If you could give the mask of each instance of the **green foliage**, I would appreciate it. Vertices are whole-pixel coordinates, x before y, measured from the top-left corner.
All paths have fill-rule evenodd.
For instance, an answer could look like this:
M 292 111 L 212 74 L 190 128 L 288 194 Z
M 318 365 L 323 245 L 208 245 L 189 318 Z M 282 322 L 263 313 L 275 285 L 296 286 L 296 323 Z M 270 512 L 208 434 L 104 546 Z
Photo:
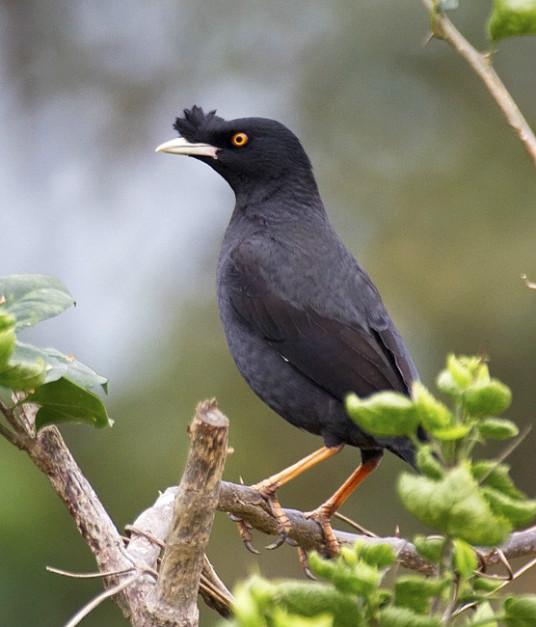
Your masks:
M 356 394 L 350 394 L 347 399 L 346 406 L 349 413 L 366 431 L 373 431 L 380 436 L 393 436 L 411 434 L 415 433 L 419 423 L 419 417 L 412 402 L 406 396 L 385 390 L 365 399 L 360 399 Z
M 493 9 L 488 22 L 488 32 L 491 39 L 495 41 L 511 36 L 532 34 L 536 34 L 536 0 L 494 0 Z
M 0 278 L 0 289 L 2 308 L 7 313 L 12 315 L 16 323 L 16 329 L 33 326 L 39 322 L 58 315 L 76 303 L 72 297 L 60 281 L 52 277 L 41 275 L 13 275 Z
M 504 603 L 505 623 L 508 627 L 533 627 L 536 623 L 536 595 L 522 595 L 524 596 L 511 597 L 507 598 Z
M 475 612 L 469 625 L 478 625 L 481 627 L 497 627 L 497 622 L 494 618 L 495 614 L 491 605 L 489 602 L 482 602 L 479 606 Z M 485 619 L 490 619 L 489 621 Z
M 16 335 L 18 331 L 61 313 L 74 304 L 73 298 L 62 284 L 55 278 L 41 275 L 14 275 L 0 278 L 0 387 L 7 391 L 7 397 L 17 392 L 17 400 L 11 408 L 16 413 L 16 407 L 28 402 L 37 405 L 36 428 L 40 428 L 48 424 L 60 422 L 84 422 L 97 427 L 103 427 L 111 424 L 102 401 L 95 393 L 96 388 L 106 389 L 107 380 L 74 358 L 52 348 L 41 348 L 19 341 Z
M 449 536 L 460 538 L 471 543 L 489 546 L 502 542 L 512 529 L 505 519 L 494 515 L 484 496 L 466 464 L 449 470 L 445 477 L 437 481 L 407 473 L 401 475 L 398 486 L 399 495 L 406 509 L 419 520 L 430 527 Z
M 40 406 L 36 416 L 36 428 L 39 429 L 48 424 L 64 422 L 84 422 L 99 427 L 110 426 L 110 421 L 101 400 L 93 393 L 83 388 L 66 378 L 63 377 L 57 380 L 38 387 L 35 391 L 27 397 L 27 401 Z
M 413 386 L 411 398 L 392 392 L 383 392 L 362 400 L 351 394 L 347 400 L 347 412 L 360 427 L 378 436 L 396 435 L 410 437 L 416 448 L 416 465 L 420 474 L 405 472 L 399 477 L 398 492 L 405 509 L 434 532 L 433 536 L 418 535 L 413 540 L 420 556 L 437 566 L 433 577 L 390 570 L 396 558 L 391 547 L 381 543 L 367 544 L 359 541 L 354 548 L 343 547 L 336 558 L 329 560 L 314 552 L 309 556 L 310 568 L 321 583 L 273 582 L 255 577 L 238 589 L 235 627 L 279 627 L 282 615 L 289 625 L 311 626 L 316 625 L 379 627 L 436 627 L 440 625 L 510 626 L 519 627 L 536 624 L 536 596 L 510 597 L 501 605 L 497 595 L 500 582 L 479 576 L 476 546 L 495 546 L 503 542 L 512 529 L 527 525 L 536 517 L 536 500 L 530 500 L 513 484 L 507 464 L 490 459 L 474 460 L 475 447 L 488 439 L 501 440 L 518 436 L 518 430 L 514 422 L 497 416 L 510 406 L 511 391 L 502 383 L 490 377 L 488 367 L 481 358 L 450 355 L 437 380 L 438 389 L 451 399 L 450 407 L 438 399 L 419 381 Z M 474 609 L 463 611 L 458 619 L 454 614 L 467 603 L 475 603 Z M 419 438 L 418 426 L 426 427 L 427 439 Z
M 454 558 L 454 564 L 456 571 L 461 577 L 468 578 L 472 576 L 478 565 L 475 550 L 466 542 L 458 537 L 453 540 Z

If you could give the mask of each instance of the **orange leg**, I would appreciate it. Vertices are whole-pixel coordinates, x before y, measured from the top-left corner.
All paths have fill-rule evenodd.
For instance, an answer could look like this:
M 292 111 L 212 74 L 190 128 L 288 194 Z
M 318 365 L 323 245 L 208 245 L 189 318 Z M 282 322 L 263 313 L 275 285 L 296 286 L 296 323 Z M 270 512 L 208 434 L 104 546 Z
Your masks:
M 315 466 L 321 462 L 339 453 L 342 449 L 343 445 L 335 447 L 323 447 L 315 451 L 292 465 L 262 481 L 252 486 L 264 494 L 274 493 L 279 488 Z
M 329 553 L 333 555 L 339 553 L 339 545 L 330 523 L 330 520 L 334 513 L 341 507 L 360 484 L 377 468 L 380 463 L 383 455 L 379 452 L 378 454 L 366 460 L 359 466 L 335 492 L 335 493 L 316 509 L 306 515 L 306 517 L 317 521 L 321 526 Z

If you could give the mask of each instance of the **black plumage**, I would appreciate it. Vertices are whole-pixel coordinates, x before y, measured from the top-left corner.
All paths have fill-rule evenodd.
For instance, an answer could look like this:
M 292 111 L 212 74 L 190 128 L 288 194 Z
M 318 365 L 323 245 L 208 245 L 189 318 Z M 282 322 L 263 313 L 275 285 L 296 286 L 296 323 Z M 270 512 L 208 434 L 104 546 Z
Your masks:
M 205 162 L 225 178 L 235 192 L 236 204 L 223 241 L 217 272 L 217 289 L 220 314 L 230 350 L 241 373 L 260 398 L 290 423 L 322 437 L 327 448 L 346 444 L 361 448 L 364 460 L 377 457 L 385 447 L 412 464 L 414 448 L 407 438 L 378 438 L 364 432 L 349 419 L 344 410 L 344 397 L 352 391 L 363 397 L 380 390 L 396 390 L 407 394 L 418 373 L 409 352 L 390 318 L 372 281 L 349 252 L 331 226 L 318 191 L 310 161 L 296 136 L 281 123 L 264 118 L 247 118 L 228 121 L 194 106 L 175 121 L 175 128 L 184 139 L 162 145 L 161 150 L 191 155 Z M 188 146 L 199 146 L 194 153 Z M 184 148 L 171 149 L 174 143 Z M 242 143 L 235 146 L 237 135 Z

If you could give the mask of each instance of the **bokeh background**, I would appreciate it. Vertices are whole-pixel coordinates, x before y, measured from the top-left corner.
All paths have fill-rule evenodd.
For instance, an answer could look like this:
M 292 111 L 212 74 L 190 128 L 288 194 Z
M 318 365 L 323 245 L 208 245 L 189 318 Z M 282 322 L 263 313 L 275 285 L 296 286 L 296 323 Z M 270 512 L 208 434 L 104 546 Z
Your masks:
M 0 0 L 0 273 L 39 272 L 59 276 L 75 295 L 79 306 L 26 337 L 70 352 L 110 378 L 109 410 L 117 422 L 113 430 L 95 431 L 83 426 L 62 429 L 81 465 L 120 527 L 130 522 L 180 475 L 186 450 L 185 429 L 197 400 L 216 395 L 231 420 L 231 442 L 235 450 L 226 467 L 226 479 L 254 482 L 316 448 L 319 441 L 288 426 L 259 402 L 240 378 L 227 351 L 217 315 L 214 291 L 215 259 L 233 204 L 232 193 L 212 171 L 197 161 L 153 154 L 155 145 L 174 136 L 170 124 L 181 108 L 197 103 L 226 117 L 256 115 L 279 118 L 299 134 L 313 161 L 322 193 L 334 224 L 373 277 L 415 357 L 425 381 L 431 384 L 448 351 L 489 353 L 494 373 L 512 386 L 515 400 L 510 415 L 526 425 L 535 417 L 536 296 L 519 279 L 523 271 L 536 278 L 536 179 L 533 166 L 480 83 L 449 48 L 437 41 L 424 46 L 428 21 L 418 0 L 334 1 L 327 3 L 239 0 L 221 2 L 177 1 L 84 2 L 80 0 Z M 93 561 L 58 499 L 25 457 L 2 441 L 0 445 L 0 624 L 12 627 L 59 626 L 99 590 L 100 582 L 74 581 L 45 573 L 46 564 L 73 570 L 94 570 Z M 219 514 L 208 554 L 228 585 L 255 570 L 270 576 L 301 575 L 293 552 L 289 547 L 256 558 L 244 551 L 229 520 Z M 379 533 L 392 533 L 398 522 L 404 534 L 415 530 L 396 499 L 395 480 L 402 464 L 391 457 L 343 510 Z M 535 38 L 502 42 L 495 64 L 530 121 L 536 125 Z M 280 491 L 283 504 L 310 509 L 333 490 L 359 461 L 356 450 L 347 451 Z M 515 454 L 513 475 L 530 495 L 536 494 L 536 435 L 532 434 Z M 486 45 L 483 24 L 491 2 L 466 2 L 454 16 L 461 29 L 477 44 Z M 108 602 L 86 619 L 87 626 L 126 624 L 116 607 Z M 212 626 L 218 618 L 203 609 L 202 625 Z M 522 586 L 535 588 L 528 577 Z

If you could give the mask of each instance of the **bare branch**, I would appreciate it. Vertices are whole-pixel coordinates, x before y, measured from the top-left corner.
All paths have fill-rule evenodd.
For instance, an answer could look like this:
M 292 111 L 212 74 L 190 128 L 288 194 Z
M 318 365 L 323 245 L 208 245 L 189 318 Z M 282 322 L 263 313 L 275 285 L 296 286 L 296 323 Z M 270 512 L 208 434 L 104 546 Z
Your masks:
M 113 522 L 69 451 L 56 427 L 47 427 L 39 432 L 35 439 L 30 439 L 27 443 L 27 452 L 34 462 L 48 477 L 55 491 L 67 507 L 79 531 L 94 555 L 100 571 L 121 571 L 132 567 L 131 563 L 126 559 L 122 552 L 122 540 Z M 120 603 L 125 611 L 129 609 L 126 603 Z M 112 579 L 109 584 L 113 584 L 116 580 Z
M 0 435 L 18 448 L 24 451 L 24 445 L 23 441 L 18 434 L 8 428 L 4 424 L 0 423 Z
M 101 572 L 83 573 L 74 572 L 65 570 L 50 566 L 46 566 L 46 570 L 51 573 L 70 578 L 83 579 L 93 579 L 114 576 L 126 574 L 134 571 L 135 569 L 132 567 L 118 571 Z
M 197 597 L 204 558 L 217 505 L 221 478 L 227 451 L 228 419 L 218 410 L 215 401 L 206 401 L 198 405 L 194 419 L 189 429 L 191 444 L 185 470 L 176 493 L 170 533 L 167 539 L 155 593 L 154 605 L 150 609 L 163 626 L 180 625 L 186 627 L 195 627 L 198 623 Z
M 153 505 L 140 514 L 132 525 L 128 525 L 124 528 L 130 535 L 130 540 L 128 544 L 128 553 L 139 562 L 149 566 L 156 567 L 159 554 L 164 546 L 170 530 L 174 502 L 177 491 L 177 487 L 170 487 L 161 494 Z M 205 554 L 199 588 L 199 592 L 207 604 L 225 618 L 229 617 L 233 597 L 225 585 L 218 576 L 209 560 Z
M 208 606 L 216 610 L 219 614 L 225 618 L 231 617 L 231 608 L 234 598 L 223 582 L 219 577 L 205 554 L 204 560 L 203 569 L 201 576 L 199 591 Z
M 432 31 L 434 36 L 445 41 L 459 53 L 484 83 L 493 98 L 503 113 L 508 123 L 516 133 L 528 152 L 536 167 L 536 138 L 531 128 L 516 103 L 493 67 L 489 55 L 478 51 L 467 41 L 450 20 L 438 7 L 434 0 L 422 0 L 423 5 L 429 11 Z
M 64 627 L 75 627 L 92 611 L 106 599 L 116 595 L 123 590 L 135 582 L 141 575 L 137 573 L 126 579 L 112 587 L 99 594 L 78 612 L 72 618 Z

